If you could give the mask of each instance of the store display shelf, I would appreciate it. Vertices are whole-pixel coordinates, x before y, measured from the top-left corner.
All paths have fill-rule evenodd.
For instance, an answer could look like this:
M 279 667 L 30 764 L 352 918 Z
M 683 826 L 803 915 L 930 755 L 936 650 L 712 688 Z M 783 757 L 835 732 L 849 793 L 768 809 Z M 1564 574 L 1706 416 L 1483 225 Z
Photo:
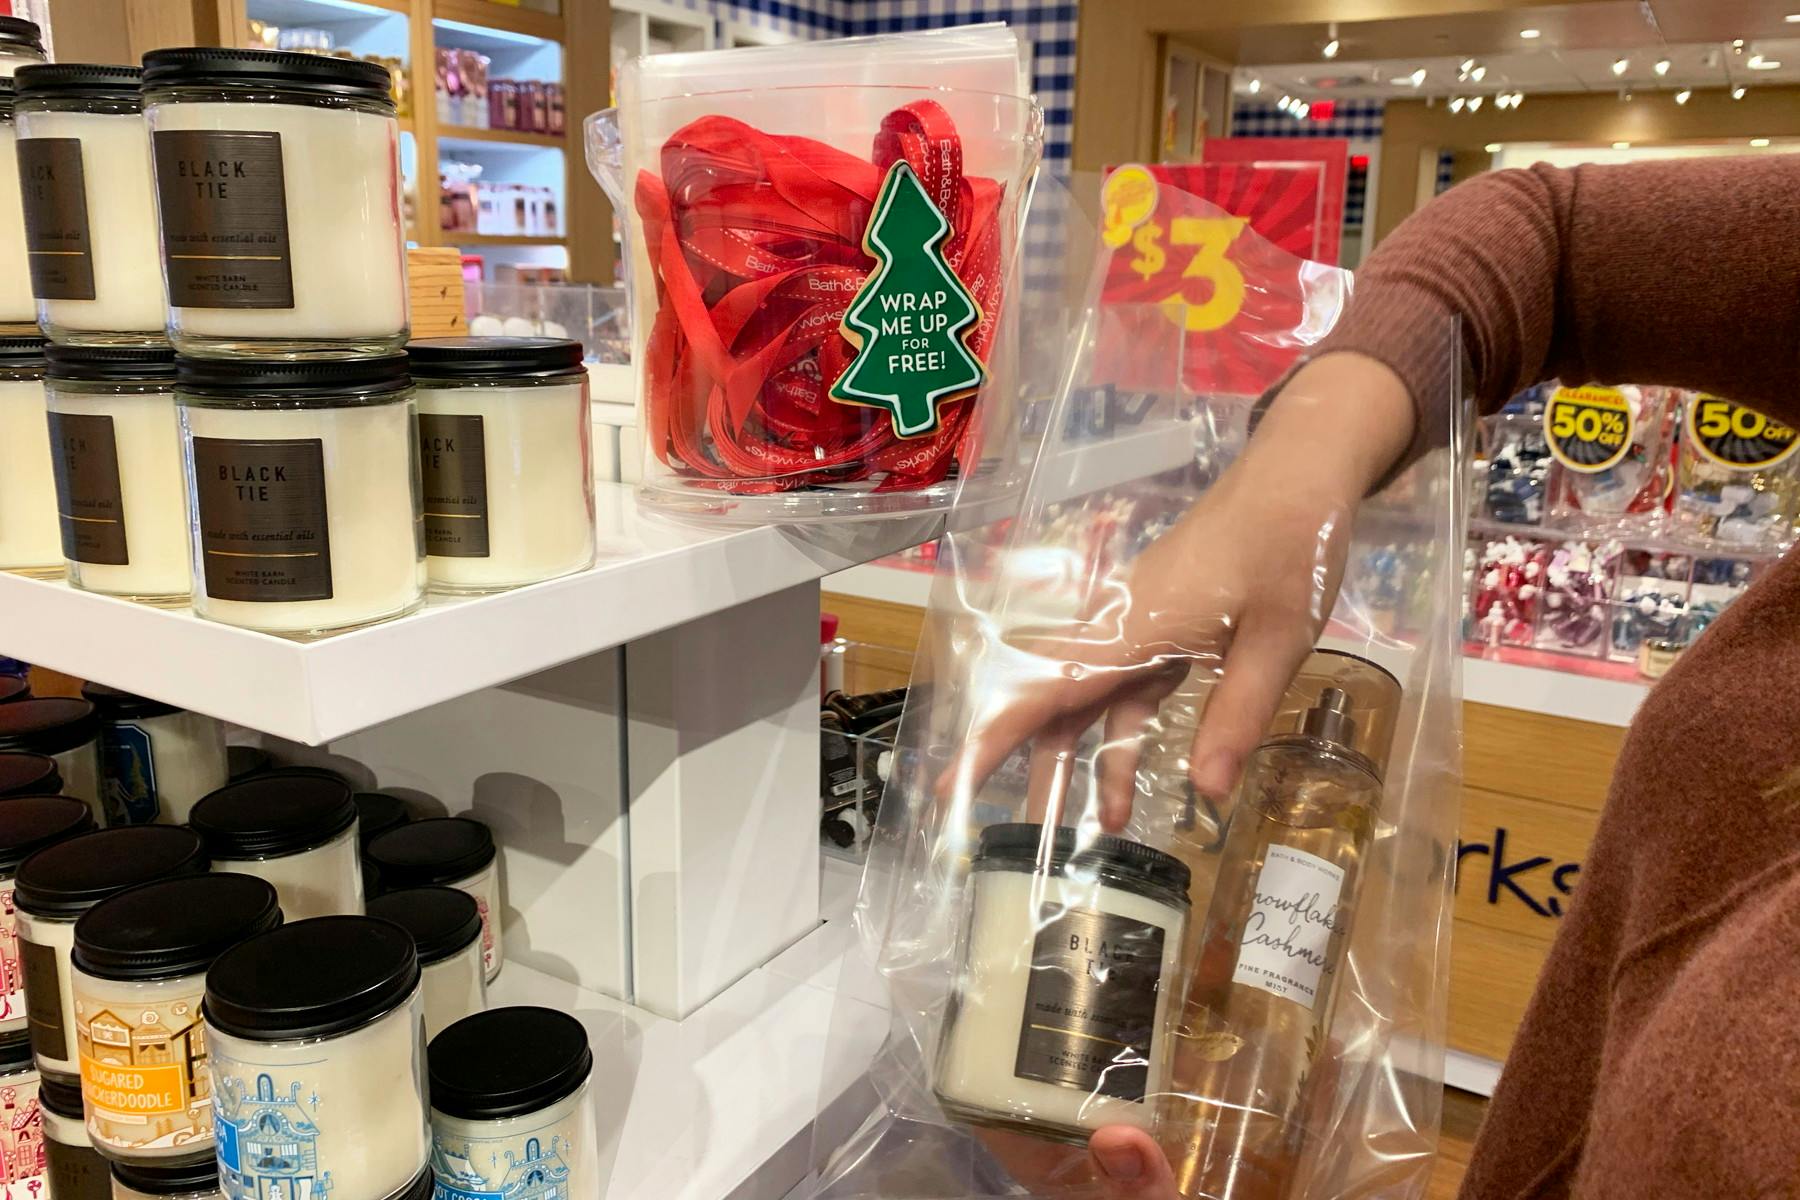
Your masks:
M 491 129 L 454 125 L 440 125 L 438 135 L 440 144 L 463 142 L 490 143 L 508 146 L 562 150 L 565 146 L 565 140 L 562 136 L 504 129 Z
M 250 17 L 282 26 L 312 26 L 327 27 L 352 22 L 385 19 L 395 15 L 409 17 L 412 10 L 411 0 L 250 0 L 247 11 Z
M 1649 689 L 1648 682 L 1593 675 L 1485 658 L 1465 657 L 1463 663 L 1463 697 L 1465 701 L 1540 713 L 1561 718 L 1622 727 L 1629 725 Z
M 934 579 L 934 571 L 900 566 L 881 561 L 874 561 L 857 565 L 825 578 L 820 585 L 826 591 L 865 599 L 924 608 L 928 606 Z
M 435 600 L 410 616 L 306 644 L 73 589 L 65 584 L 0 573 L 0 653 L 308 744 L 317 744 L 488 687 L 602 651 L 933 538 L 943 526 L 941 517 L 926 516 L 825 529 L 677 524 L 640 511 L 629 486 L 597 484 L 601 561 L 577 575 L 486 597 Z
M 595 1057 L 597 1137 L 602 1165 L 600 1200 L 770 1200 L 784 1195 L 803 1177 L 811 1157 L 814 1117 L 859 1086 L 888 1029 L 887 1009 L 874 976 L 846 957 L 854 945 L 848 915 L 856 891 L 857 871 L 830 860 L 824 866 L 823 923 L 770 963 L 753 971 L 685 1020 L 669 1020 L 510 961 L 488 994 L 490 1005 L 537 1004 L 572 1013 L 587 1027 Z
M 501 49 L 517 49 L 521 39 L 559 43 L 564 35 L 564 23 L 560 16 L 531 9 L 506 6 L 486 0 L 436 0 L 433 11 L 433 22 L 443 42 L 485 51 L 497 43 Z
M 545 236 L 485 234 L 444 230 L 440 233 L 447 244 L 459 246 L 559 246 L 567 244 L 564 237 Z

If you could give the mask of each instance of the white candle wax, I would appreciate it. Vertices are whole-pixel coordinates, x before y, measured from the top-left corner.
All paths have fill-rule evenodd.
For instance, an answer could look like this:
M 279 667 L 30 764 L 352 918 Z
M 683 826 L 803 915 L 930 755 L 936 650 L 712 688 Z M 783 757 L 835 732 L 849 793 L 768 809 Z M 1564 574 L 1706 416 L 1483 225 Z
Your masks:
M 0 569 L 60 577 L 63 561 L 43 385 L 40 380 L 8 378 L 4 363 L 0 363 Z
M 110 743 L 128 740 L 134 749 L 147 745 L 147 770 L 145 780 L 151 790 L 145 801 L 155 801 L 155 820 L 164 824 L 184 824 L 194 804 L 203 796 L 225 785 L 228 776 L 227 755 L 223 724 L 200 713 L 182 710 L 162 715 L 112 722 L 105 736 Z M 115 793 L 128 782 L 110 777 L 107 784 Z
M 54 990 L 53 1003 L 37 1002 L 39 1009 L 57 1012 L 59 1023 L 53 1027 L 48 1020 L 35 1020 L 32 1038 L 34 1057 L 42 1071 L 66 1079 L 76 1079 L 80 1071 L 76 1045 L 76 1025 L 71 958 L 74 942 L 74 920 L 55 920 L 20 911 L 18 919 L 22 951 L 28 961 L 35 964 L 54 964 L 53 969 L 33 975 L 29 988 L 34 995 L 42 988 Z
M 97 738 L 83 744 L 52 755 L 64 782 L 60 794 L 85 801 L 93 812 L 97 824 L 105 825 L 106 815 L 101 799 L 101 773 Z
M 194 438 L 248 441 L 318 440 L 322 454 L 331 595 L 324 599 L 255 601 L 215 597 L 208 591 L 205 537 L 208 519 L 204 498 L 195 495 L 194 609 L 198 616 L 277 634 L 302 635 L 356 626 L 409 612 L 422 601 L 426 570 L 419 542 L 415 412 L 410 397 L 404 402 L 333 408 L 278 409 L 210 407 L 191 402 L 182 404 L 183 445 L 190 487 L 194 487 Z
M 172 390 L 146 392 L 140 385 L 126 387 L 58 379 L 47 383 L 48 411 L 84 419 L 58 427 L 65 441 L 79 439 L 80 451 L 53 444 L 53 454 L 84 455 L 84 463 L 105 457 L 105 437 L 82 438 L 95 425 L 110 434 L 111 463 L 99 462 L 103 480 L 116 473 L 118 496 L 116 519 L 122 526 L 123 555 L 117 553 L 117 536 L 96 540 L 97 552 L 77 537 L 63 540 L 70 582 L 81 589 L 125 597 L 163 601 L 186 598 L 192 590 L 186 491 L 181 462 L 180 425 Z M 73 518 L 93 519 L 113 514 L 110 497 L 97 495 L 92 475 L 77 466 L 63 471 L 68 532 L 81 533 Z M 82 561 L 81 556 L 109 561 Z
M 422 378 L 418 383 L 429 578 L 434 589 L 453 592 L 489 591 L 530 583 L 585 569 L 593 562 L 595 541 L 588 408 L 580 376 L 573 381 L 526 386 L 447 386 Z M 459 486 L 476 474 L 483 482 L 481 503 L 457 502 Z M 468 433 L 479 436 L 479 465 L 457 461 L 477 452 Z M 432 417 L 452 419 L 434 424 Z
M 503 1119 L 468 1120 L 432 1110 L 433 1168 L 447 1195 L 457 1196 L 469 1191 L 480 1193 L 503 1192 L 507 1186 L 537 1173 L 552 1179 L 567 1172 L 560 1194 L 575 1197 L 597 1195 L 600 1183 L 595 1120 L 590 1083 L 585 1081 L 575 1092 L 536 1112 Z
M 46 58 L 40 53 L 22 53 L 15 47 L 0 53 L 0 77 L 12 77 L 19 68 L 44 62 Z
M 393 115 L 298 103 L 230 103 L 177 100 L 150 95 L 146 103 L 152 131 L 274 132 L 279 135 L 293 304 L 284 308 L 236 308 L 183 306 L 178 287 L 171 296 L 170 336 L 184 353 L 214 343 L 244 351 L 256 350 L 258 342 L 299 347 L 342 342 L 373 348 L 393 348 L 404 344 L 408 318 L 397 123 Z
M 31 292 L 19 174 L 16 168 L 16 132 L 13 122 L 0 113 L 0 323 L 32 324 L 36 319 L 36 305 Z
M 952 1016 L 943 1031 L 933 1084 L 940 1100 L 965 1119 L 1041 1128 L 1048 1132 L 1090 1131 L 1109 1124 L 1128 1124 L 1148 1129 L 1154 1124 L 1154 1099 L 1111 1096 L 1090 1080 L 1054 1082 L 1020 1075 L 1023 1034 L 1033 1007 L 1029 992 L 1035 985 L 1068 983 L 1077 994 L 1084 983 L 1074 957 L 1064 961 L 1061 937 L 1057 948 L 1040 947 L 1040 933 L 1051 920 L 1072 919 L 1071 931 L 1084 938 L 1142 938 L 1144 927 L 1161 931 L 1161 960 L 1144 1098 L 1167 1090 L 1169 1047 L 1167 1015 L 1179 986 L 1178 966 L 1187 910 L 1092 878 L 1037 874 L 1027 870 L 980 870 L 971 874 L 969 925 Z M 1124 918 L 1125 926 L 1090 922 L 1094 914 Z M 1108 1002 L 1102 993 L 1083 999 L 1098 1010 Z
M 355 825 L 325 844 L 291 854 L 256 859 L 214 858 L 214 871 L 253 875 L 269 882 L 277 890 L 285 920 L 291 922 L 314 917 L 337 915 L 359 915 L 364 911 L 359 846 Z
M 332 1195 L 386 1200 L 414 1180 L 429 1156 L 429 1128 L 423 1093 L 422 998 L 416 986 L 409 1000 L 365 1026 L 338 1036 L 290 1041 L 254 1041 L 209 1028 L 218 1123 L 235 1131 L 218 1143 L 222 1187 L 233 1196 L 256 1197 L 278 1194 L 310 1195 L 329 1173 Z M 262 1147 L 272 1127 L 284 1131 L 290 1159 L 276 1178 L 261 1179 Z
M 482 956 L 481 939 L 477 938 L 466 947 L 445 959 L 422 967 L 422 983 L 425 1005 L 424 1014 L 427 1041 L 456 1021 L 486 1008 L 486 977 Z
M 76 967 L 72 973 L 76 1035 L 89 1137 L 104 1151 L 121 1158 L 152 1161 L 188 1157 L 213 1145 L 213 1086 L 208 1064 L 208 1035 L 201 1021 L 205 973 L 148 981 L 124 981 L 95 978 Z
M 161 337 L 167 314 L 156 223 L 147 131 L 142 114 L 34 110 L 28 105 L 17 117 L 21 137 L 73 139 L 79 141 L 94 289 L 94 299 L 40 299 L 38 317 L 47 334 L 59 340 L 117 340 L 94 336 L 109 333 Z

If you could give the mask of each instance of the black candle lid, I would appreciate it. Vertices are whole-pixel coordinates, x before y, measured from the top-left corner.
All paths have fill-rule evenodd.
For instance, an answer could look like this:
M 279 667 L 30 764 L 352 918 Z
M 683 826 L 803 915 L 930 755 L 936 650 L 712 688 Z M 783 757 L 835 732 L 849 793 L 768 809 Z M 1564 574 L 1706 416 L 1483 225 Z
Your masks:
M 205 873 L 210 863 L 199 836 L 184 827 L 143 825 L 88 832 L 35 852 L 20 865 L 14 885 L 16 907 L 35 916 L 66 920 L 75 919 L 99 902 L 137 886 L 167 878 Z
M 0 870 L 10 874 L 27 858 L 39 850 L 93 828 L 93 814 L 88 805 L 81 800 L 58 796 L 21 796 L 0 800 Z
M 588 1079 L 594 1062 L 587 1035 L 579 1021 L 565 1013 L 543 1007 L 509 1007 L 473 1014 L 452 1024 L 433 1038 L 428 1049 L 430 1106 L 445 1115 L 466 1120 L 488 1120 L 535 1112 L 572 1094 Z
M 236 782 L 267 770 L 272 759 L 267 751 L 257 745 L 228 745 L 227 752 L 228 781 Z
M 208 972 L 204 1018 L 213 1027 L 245 1040 L 276 1041 L 332 1036 L 356 1029 L 406 1002 L 420 982 L 420 968 L 411 935 L 395 923 L 368 916 L 339 915 L 300 921 L 251 939 L 222 954 Z
M 73 1082 L 66 1083 L 49 1076 L 44 1076 L 40 1081 L 39 1100 L 45 1109 L 67 1119 L 80 1120 L 84 1118 L 84 1107 L 80 1085 Z
M 47 378 L 107 382 L 125 382 L 141 380 L 160 382 L 172 380 L 175 375 L 175 356 L 171 346 L 108 346 L 53 343 L 46 347 Z
M 491 832 L 485 824 L 471 818 L 447 817 L 414 822 L 379 836 L 368 844 L 366 857 L 377 866 L 383 890 L 459 882 L 479 872 L 494 861 L 496 851 Z
M 381 792 L 360 792 L 353 797 L 357 808 L 359 839 L 364 847 L 375 838 L 390 830 L 411 822 L 411 813 L 400 798 Z
M 1126 838 L 1103 834 L 1079 838 L 1076 829 L 1059 825 L 1052 834 L 1050 872 L 1060 875 L 1068 866 L 1098 868 L 1125 886 L 1150 887 L 1173 893 L 1186 902 L 1191 878 L 1190 869 L 1180 859 L 1150 846 Z M 1038 865 L 1045 826 L 1033 823 L 1005 823 L 988 826 L 982 831 L 974 862 L 976 869 L 993 868 L 1032 871 Z
M 130 105 L 141 106 L 140 86 L 141 72 L 138 67 L 120 65 L 73 63 L 46 63 L 20 67 L 14 76 L 18 99 L 22 102 L 45 97 L 88 99 L 123 102 Z
M 441 379 L 500 379 L 526 377 L 576 376 L 584 373 L 581 344 L 572 340 L 542 337 L 447 337 L 415 340 L 406 347 L 414 376 Z
M 22 1030 L 12 1034 L 0 1036 L 0 1075 L 12 1074 L 31 1068 L 33 1064 L 33 1057 L 28 1033 Z
M 78 968 L 95 977 L 127 981 L 178 977 L 203 972 L 224 952 L 251 936 L 276 928 L 283 919 L 274 887 L 260 878 L 231 872 L 167 879 L 133 888 L 96 904 L 76 922 L 73 961 Z
M 400 1193 L 396 1200 L 430 1200 L 433 1192 L 434 1173 L 428 1164 L 421 1172 L 419 1176 Z
M 429 886 L 392 891 L 367 903 L 367 915 L 389 921 L 405 929 L 413 938 L 421 966 L 428 966 L 451 957 L 478 939 L 481 932 L 479 905 L 468 893 L 449 887 Z
M 114 1178 L 120 1183 L 137 1192 L 149 1195 L 189 1195 L 197 1193 L 217 1194 L 219 1187 L 218 1165 L 216 1157 L 208 1156 L 191 1162 L 163 1164 L 139 1159 L 129 1163 L 113 1160 L 107 1160 Z
M 152 718 L 180 713 L 183 709 L 158 700 L 139 696 L 99 683 L 90 682 L 83 685 L 81 697 L 94 705 L 102 721 L 117 721 Z M 58 347 L 52 347 L 53 354 Z
M 189 814 L 189 826 L 204 839 L 209 853 L 217 860 L 270 858 L 293 854 L 327 843 L 352 827 L 357 812 L 348 783 L 325 773 L 263 773 L 213 791 L 196 803 Z
M 100 721 L 94 706 L 85 700 L 62 697 L 23 700 L 0 706 L 0 749 L 52 755 L 73 749 L 94 739 L 99 731 Z
M 291 52 L 215 47 L 191 47 L 151 51 L 143 56 L 143 86 L 147 96 L 161 88 L 184 87 L 247 89 L 263 92 L 282 89 L 322 95 L 391 102 L 392 79 L 387 69 L 379 64 Z
M 274 393 L 313 397 L 341 397 L 403 390 L 412 383 L 405 354 L 363 358 L 286 360 L 266 359 L 205 359 L 177 355 L 177 387 L 188 391 L 210 393 Z M 313 62 L 341 62 L 308 55 L 292 55 Z
M 42 54 L 44 50 L 40 28 L 35 23 L 21 18 L 10 16 L 0 16 L 0 49 L 22 47 Z
M 63 784 L 55 759 L 43 755 L 24 752 L 0 752 L 0 798 L 27 795 L 50 795 L 59 793 Z
M 0 704 L 10 703 L 31 697 L 31 688 L 28 680 L 17 676 L 0 676 Z
M 41 367 L 44 363 L 46 341 L 40 334 L 0 336 L 0 369 L 28 369 L 34 367 Z

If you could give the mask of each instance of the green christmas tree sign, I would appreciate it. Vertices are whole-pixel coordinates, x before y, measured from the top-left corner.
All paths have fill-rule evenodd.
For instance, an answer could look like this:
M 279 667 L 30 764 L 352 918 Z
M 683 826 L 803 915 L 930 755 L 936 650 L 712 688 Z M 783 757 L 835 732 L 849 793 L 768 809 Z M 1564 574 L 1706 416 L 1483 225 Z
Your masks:
M 842 320 L 842 334 L 859 352 L 828 393 L 837 401 L 887 410 L 898 437 L 918 437 L 938 431 L 940 404 L 975 391 L 986 379 L 983 365 L 966 346 L 963 334 L 977 326 L 982 316 L 978 303 L 947 263 L 942 246 L 952 229 L 908 163 L 900 160 L 887 172 L 865 235 L 864 248 L 880 265 L 864 283 Z

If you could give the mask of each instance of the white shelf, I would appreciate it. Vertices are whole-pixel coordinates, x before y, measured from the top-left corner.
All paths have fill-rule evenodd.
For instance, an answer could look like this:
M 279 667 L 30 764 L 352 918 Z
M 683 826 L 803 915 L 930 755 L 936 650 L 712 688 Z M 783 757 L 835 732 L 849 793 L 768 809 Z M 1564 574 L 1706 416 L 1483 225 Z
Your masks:
M 1463 699 L 1467 701 L 1534 712 L 1556 717 L 1622 727 L 1629 725 L 1650 687 L 1646 683 L 1588 677 L 1576 673 L 1465 657 L 1463 663 Z
M 595 1055 L 594 1090 L 603 1182 L 599 1200 L 773 1200 L 787 1193 L 808 1169 L 814 1116 L 847 1093 L 853 1098 L 888 1030 L 888 1015 L 879 990 L 856 982 L 874 975 L 844 964 L 853 939 L 848 916 L 856 885 L 856 870 L 846 864 L 827 862 L 823 906 L 829 920 L 768 965 L 759 967 L 684 1021 L 669 1020 L 509 962 L 489 994 L 490 1005 L 539 1004 L 570 1012 L 587 1026 Z
M 435 600 L 411 616 L 307 644 L 197 619 L 186 611 L 168 611 L 82 592 L 63 584 L 0 573 L 0 653 L 311 745 L 653 634 L 935 537 L 943 521 L 930 516 L 817 529 L 685 525 L 640 512 L 629 486 L 596 484 L 602 561 L 584 573 L 488 597 Z
M 822 590 L 867 599 L 924 608 L 928 606 L 935 573 L 931 571 L 914 570 L 887 565 L 878 561 L 860 564 L 826 577 L 821 582 Z

